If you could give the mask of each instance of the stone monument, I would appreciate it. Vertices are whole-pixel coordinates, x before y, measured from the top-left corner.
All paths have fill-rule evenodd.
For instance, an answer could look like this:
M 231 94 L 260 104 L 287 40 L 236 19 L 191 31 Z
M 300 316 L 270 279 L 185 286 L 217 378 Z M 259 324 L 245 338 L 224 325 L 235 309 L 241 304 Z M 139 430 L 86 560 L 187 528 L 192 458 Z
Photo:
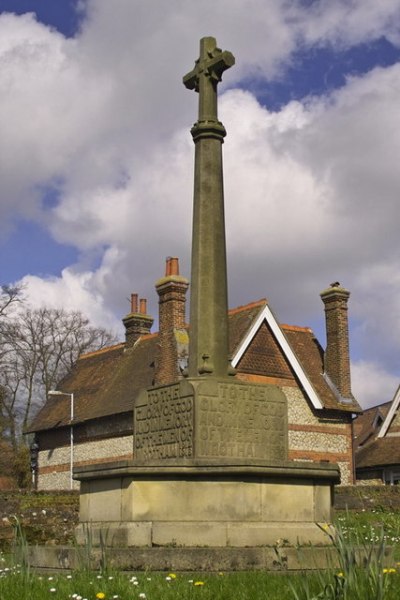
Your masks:
M 195 147 L 189 362 L 183 378 L 175 383 L 143 390 L 134 405 L 134 461 L 81 468 L 74 474 L 81 482 L 80 525 L 77 538 L 84 539 L 84 529 L 89 526 L 95 541 L 101 531 L 107 531 L 110 545 L 122 547 L 175 548 L 175 569 L 179 547 L 185 547 L 185 568 L 200 568 L 193 562 L 188 564 L 189 549 L 204 547 L 217 549 L 221 567 L 226 566 L 221 553 L 273 545 L 280 537 L 292 544 L 329 544 L 329 539 L 316 523 L 330 521 L 333 485 L 340 478 L 336 465 L 294 462 L 288 460 L 287 400 L 279 386 L 244 383 L 237 380 L 228 360 L 228 314 L 222 159 L 222 145 L 226 132 L 217 115 L 217 87 L 224 71 L 235 64 L 232 53 L 218 49 L 215 38 L 207 37 L 200 41 L 200 55 L 193 70 L 183 78 L 184 85 L 200 94 L 198 119 L 191 131 Z

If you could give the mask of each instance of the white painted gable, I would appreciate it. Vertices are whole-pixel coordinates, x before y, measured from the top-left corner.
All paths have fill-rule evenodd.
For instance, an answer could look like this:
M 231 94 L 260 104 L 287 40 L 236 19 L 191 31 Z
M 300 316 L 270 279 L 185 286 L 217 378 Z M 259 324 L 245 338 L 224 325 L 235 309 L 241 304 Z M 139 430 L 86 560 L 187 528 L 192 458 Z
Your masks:
M 253 340 L 262 324 L 266 322 L 270 328 L 277 342 L 299 380 L 305 392 L 315 409 L 322 409 L 323 405 L 296 356 L 290 346 L 276 319 L 268 305 L 266 304 L 259 314 L 248 333 L 240 345 L 232 360 L 232 366 L 236 367 Z

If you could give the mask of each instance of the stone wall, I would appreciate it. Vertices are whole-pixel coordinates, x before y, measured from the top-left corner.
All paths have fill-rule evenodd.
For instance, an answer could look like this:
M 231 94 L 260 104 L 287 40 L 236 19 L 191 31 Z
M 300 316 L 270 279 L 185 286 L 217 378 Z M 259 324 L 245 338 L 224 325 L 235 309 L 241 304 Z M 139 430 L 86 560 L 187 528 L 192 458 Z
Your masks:
M 341 473 L 341 485 L 348 485 L 353 483 L 352 448 L 351 428 L 350 415 L 347 423 L 343 421 L 343 417 L 338 417 L 334 415 L 327 415 L 325 410 L 324 416 L 311 408 L 300 389 L 296 387 L 282 387 L 288 400 L 289 458 L 293 460 L 338 462 Z
M 106 439 L 94 440 L 75 444 L 73 450 L 73 465 L 76 467 L 99 462 L 110 462 L 118 460 L 132 459 L 133 443 L 133 435 L 119 437 L 114 437 Z M 58 490 L 70 488 L 70 445 L 48 450 L 39 451 L 39 466 L 38 489 L 43 490 Z M 79 489 L 79 482 L 73 481 L 73 489 Z
M 0 492 L 0 551 L 9 552 L 17 532 L 17 524 L 21 526 L 27 541 L 30 545 L 43 544 L 60 545 L 73 544 L 75 537 L 74 533 L 79 519 L 79 495 L 75 492 L 31 492 L 19 490 L 15 491 Z
M 400 511 L 400 486 L 379 485 L 377 486 L 369 484 L 364 486 L 342 486 L 335 489 L 334 504 L 335 510 L 354 510 L 359 511 L 378 510 L 387 510 Z
M 384 482 L 383 482 L 381 477 L 366 477 L 362 479 L 357 479 L 356 484 L 359 486 L 368 486 L 372 485 L 376 486 L 380 486 L 384 485 Z

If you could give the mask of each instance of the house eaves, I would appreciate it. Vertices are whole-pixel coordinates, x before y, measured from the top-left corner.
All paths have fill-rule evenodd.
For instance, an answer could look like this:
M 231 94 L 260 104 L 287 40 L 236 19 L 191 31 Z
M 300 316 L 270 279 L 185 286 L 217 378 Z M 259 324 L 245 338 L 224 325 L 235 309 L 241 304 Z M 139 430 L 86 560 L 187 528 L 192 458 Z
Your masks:
M 392 403 L 388 413 L 383 424 L 382 425 L 377 437 L 382 439 L 386 434 L 389 428 L 391 423 L 397 412 L 400 401 L 400 385 L 399 385 L 392 401 Z

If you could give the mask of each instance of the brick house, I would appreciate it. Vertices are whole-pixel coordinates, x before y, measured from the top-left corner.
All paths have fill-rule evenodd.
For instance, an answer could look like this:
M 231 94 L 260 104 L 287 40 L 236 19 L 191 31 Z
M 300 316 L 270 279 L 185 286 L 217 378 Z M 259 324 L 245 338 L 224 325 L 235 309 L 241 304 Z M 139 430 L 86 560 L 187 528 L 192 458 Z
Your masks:
M 167 258 L 165 275 L 156 284 L 159 301 L 159 333 L 151 333 L 153 318 L 147 314 L 145 301 L 132 294 L 131 311 L 123 320 L 126 331 L 125 342 L 80 357 L 71 371 L 59 384 L 59 388 L 66 396 L 50 396 L 25 433 L 34 433 L 39 447 L 37 484 L 39 489 L 69 488 L 71 466 L 132 459 L 133 455 L 133 404 L 141 389 L 173 382 L 183 377 L 188 357 L 188 327 L 185 323 L 185 303 L 189 281 L 179 274 L 178 258 Z M 288 399 L 289 458 L 295 460 L 336 462 L 340 465 L 342 484 L 352 483 L 354 479 L 352 440 L 352 415 L 361 409 L 351 393 L 347 306 L 349 293 L 336 282 L 321 294 L 325 309 L 327 332 L 327 347 L 325 354 L 310 328 L 279 324 L 265 299 L 229 311 L 230 357 L 237 379 L 250 382 L 272 383 L 281 387 Z M 72 430 L 70 416 L 71 392 L 74 398 L 74 417 Z
M 399 409 L 400 399 L 400 385 L 391 401 L 369 409 L 355 419 L 354 426 L 354 435 L 356 478 L 356 484 L 373 485 L 387 484 L 392 485 L 400 483 L 400 413 Z

